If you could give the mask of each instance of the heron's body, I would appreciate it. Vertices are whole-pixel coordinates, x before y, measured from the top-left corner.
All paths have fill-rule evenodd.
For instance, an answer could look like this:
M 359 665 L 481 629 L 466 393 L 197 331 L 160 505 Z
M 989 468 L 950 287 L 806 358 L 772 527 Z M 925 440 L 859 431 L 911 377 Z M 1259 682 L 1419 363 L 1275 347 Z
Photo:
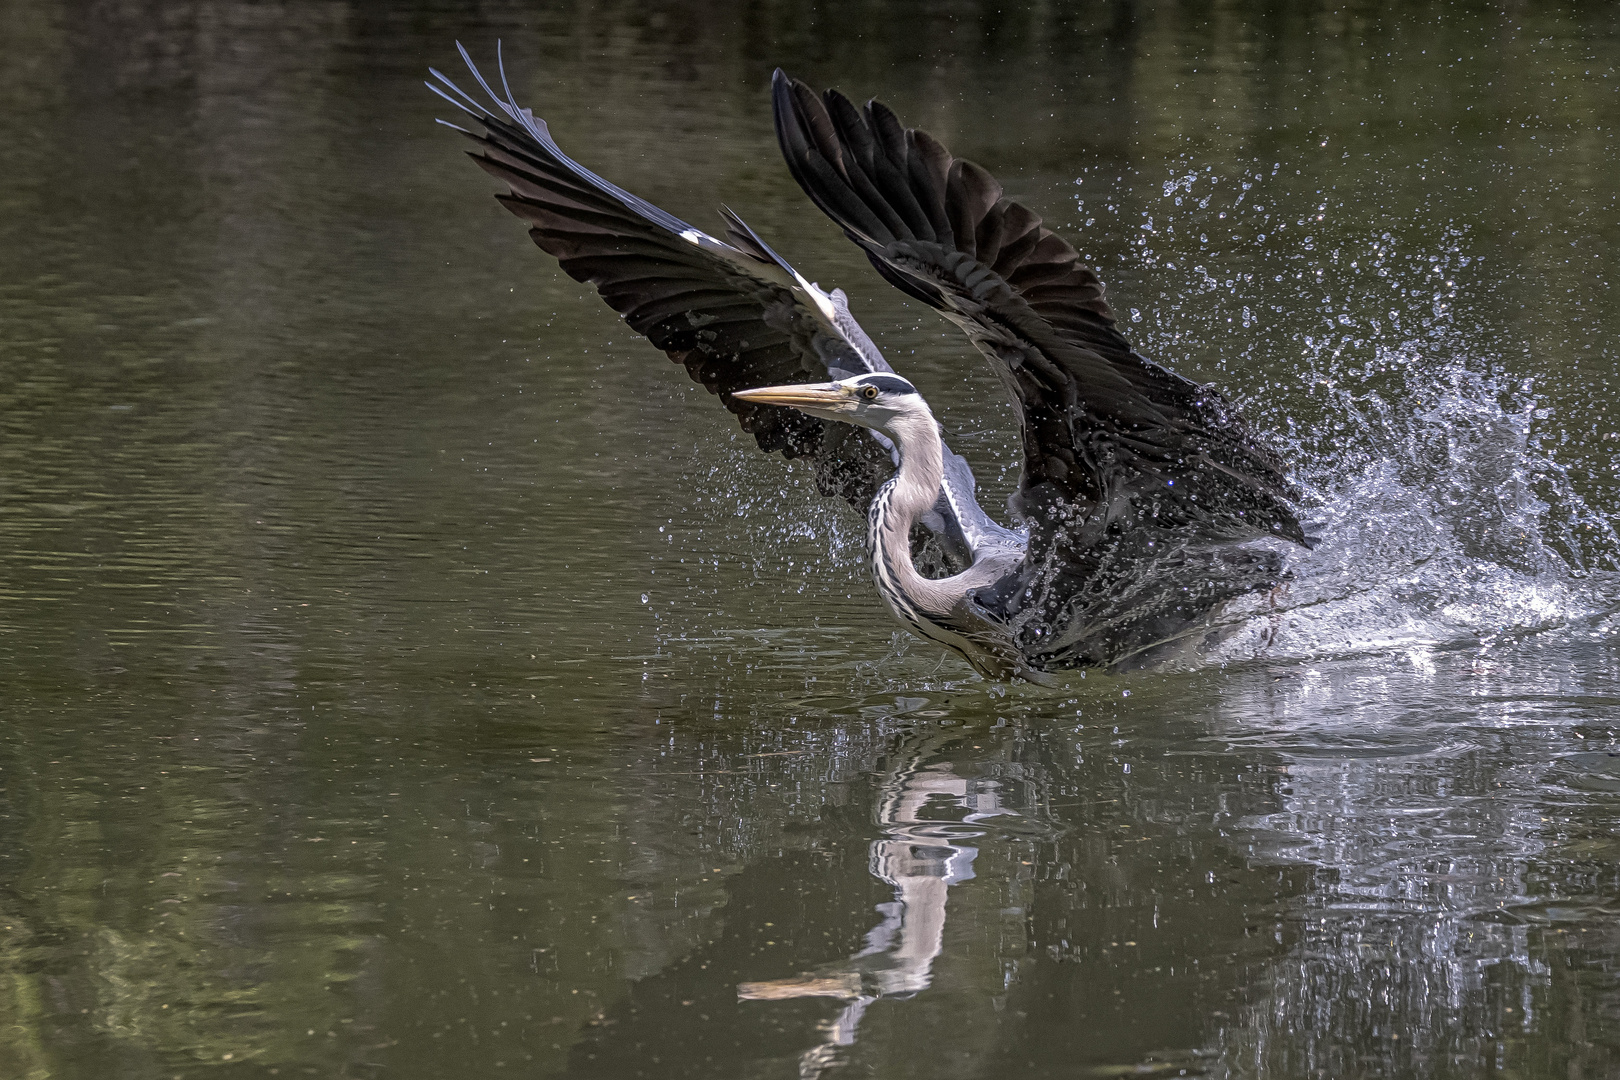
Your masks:
M 910 537 L 917 521 L 936 506 L 943 486 L 943 445 L 932 414 L 918 395 L 916 416 L 908 416 L 894 441 L 901 449 L 897 472 L 875 495 L 868 513 L 867 553 L 877 591 L 896 618 L 919 636 L 960 653 L 978 672 L 995 677 L 1009 677 L 1028 670 L 1008 632 L 979 607 L 973 597 L 979 589 L 992 587 L 1015 570 L 1021 550 L 976 550 L 969 568 L 947 578 L 929 579 L 916 571 Z
M 475 161 L 510 187 L 500 201 L 530 224 L 534 240 L 720 398 L 765 449 L 809 459 L 823 494 L 840 495 L 868 514 L 868 556 L 878 592 L 897 619 L 917 634 L 956 652 L 985 676 L 1041 679 L 1044 672 L 1085 665 L 1116 664 L 1196 632 L 1226 599 L 1275 583 L 1281 559 L 1250 541 L 1270 537 L 1304 544 L 1281 463 L 1221 396 L 1139 356 L 1119 333 L 1095 273 L 1029 210 L 1005 197 L 993 179 L 874 102 L 859 110 L 833 91 L 820 97 L 778 72 L 773 93 L 779 140 L 795 179 L 891 283 L 956 323 L 996 370 L 1018 408 L 1024 465 L 1011 507 L 1020 528 L 1001 527 L 978 505 L 971 469 L 946 446 L 924 398 L 892 369 L 851 315 L 842 291 L 825 292 L 801 276 L 728 209 L 727 240 L 716 239 L 602 179 L 561 153 L 541 120 L 492 91 L 468 61 L 499 114 L 470 99 L 439 73 L 435 91 L 484 124 Z M 915 567 L 919 541 L 954 572 L 931 578 Z

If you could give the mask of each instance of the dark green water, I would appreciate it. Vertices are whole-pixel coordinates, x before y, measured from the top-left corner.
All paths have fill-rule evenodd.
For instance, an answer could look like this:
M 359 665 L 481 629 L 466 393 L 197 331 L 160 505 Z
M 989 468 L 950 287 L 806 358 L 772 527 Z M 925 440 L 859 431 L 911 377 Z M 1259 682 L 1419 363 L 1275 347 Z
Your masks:
M 323 1077 L 1603 1077 L 1620 1075 L 1620 661 L 1615 610 L 1620 203 L 1620 22 L 1609 5 L 961 4 L 954 3 L 451 5 L 0 0 L 0 973 L 0 1078 Z M 1010 483 L 1010 417 L 993 379 L 949 327 L 890 291 L 787 179 L 769 125 L 771 68 L 884 100 L 996 174 L 1099 264 L 1128 330 L 1148 353 L 1231 391 L 1293 459 L 1325 541 L 1282 596 L 1234 613 L 1228 642 L 1174 671 L 1076 679 L 1063 691 L 989 686 L 890 624 L 859 564 L 860 523 L 783 462 L 758 454 L 714 402 L 534 248 L 436 117 L 449 111 L 420 86 L 429 64 L 454 71 L 456 38 L 488 57 L 501 37 L 516 91 L 586 164 L 706 228 L 727 202 L 813 279 L 843 286 L 888 358 L 922 387 L 998 502 Z

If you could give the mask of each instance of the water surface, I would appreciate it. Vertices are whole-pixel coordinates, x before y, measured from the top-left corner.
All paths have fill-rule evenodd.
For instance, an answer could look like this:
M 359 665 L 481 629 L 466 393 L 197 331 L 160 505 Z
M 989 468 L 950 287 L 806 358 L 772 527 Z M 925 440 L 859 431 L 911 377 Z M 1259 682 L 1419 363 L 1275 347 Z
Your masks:
M 0 1077 L 370 1077 L 1609 1076 L 1620 1070 L 1620 651 L 1616 647 L 1616 294 L 1620 26 L 1607 6 L 984 5 L 967 3 L 404 5 L 0 3 L 0 715 Z M 994 379 L 949 326 L 889 290 L 795 188 L 777 158 L 767 101 L 772 67 L 887 102 L 993 172 L 1100 266 L 1127 330 L 1147 353 L 1231 392 L 1289 454 L 1322 541 L 1282 592 L 1235 607 L 1223 642 L 1164 671 L 1076 678 L 1057 691 L 990 685 L 892 625 L 859 565 L 860 523 L 785 462 L 759 454 L 716 404 L 524 239 L 419 84 L 430 63 L 450 71 L 457 37 L 485 57 L 502 38 L 514 88 L 586 164 L 706 228 L 729 203 L 811 278 L 843 287 L 888 358 L 926 392 L 997 506 L 1014 481 L 1010 415 Z

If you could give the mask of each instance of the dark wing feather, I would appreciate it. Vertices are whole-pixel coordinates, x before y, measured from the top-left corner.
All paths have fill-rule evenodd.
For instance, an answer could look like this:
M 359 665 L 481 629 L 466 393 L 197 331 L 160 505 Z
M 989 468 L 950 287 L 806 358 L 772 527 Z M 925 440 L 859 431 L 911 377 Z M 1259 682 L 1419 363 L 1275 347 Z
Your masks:
M 972 162 L 957 159 L 925 132 L 903 128 L 890 110 L 875 101 L 860 110 L 833 90 L 821 96 L 778 71 L 773 96 L 778 136 L 791 170 L 808 195 L 860 245 L 886 280 L 955 321 L 993 365 L 1013 396 L 1022 418 L 1023 472 L 1012 508 L 1030 525 L 1029 567 L 1082 570 L 1117 558 L 1126 537 L 1150 537 L 1171 530 L 1192 540 L 1231 541 L 1270 535 L 1306 543 L 1289 501 L 1292 493 L 1280 458 L 1257 438 L 1224 397 L 1138 355 L 1117 329 L 1097 275 L 1029 209 L 1005 197 L 995 178 Z
M 822 493 L 842 495 L 863 511 L 893 466 L 886 450 L 852 426 L 822 420 L 790 409 L 733 399 L 734 391 L 763 386 L 829 380 L 829 363 L 849 373 L 888 369 L 863 334 L 855 345 L 803 290 L 801 279 L 733 214 L 726 213 L 731 245 L 710 236 L 583 168 L 560 150 L 542 121 L 491 90 L 463 50 L 461 56 L 496 108 L 486 109 L 437 71 L 428 87 L 479 122 L 484 133 L 465 132 L 479 147 L 469 155 L 486 171 L 510 188 L 498 201 L 530 226 L 530 236 L 575 279 L 595 285 L 603 299 L 636 331 L 685 367 L 692 378 L 717 395 L 764 450 L 811 459 Z

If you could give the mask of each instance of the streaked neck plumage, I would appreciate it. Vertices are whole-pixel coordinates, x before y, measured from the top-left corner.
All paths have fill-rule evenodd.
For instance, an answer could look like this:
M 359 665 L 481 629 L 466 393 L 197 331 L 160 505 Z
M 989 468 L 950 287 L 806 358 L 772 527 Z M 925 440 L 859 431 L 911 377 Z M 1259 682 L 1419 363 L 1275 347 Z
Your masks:
M 895 476 L 881 489 L 873 503 L 869 519 L 869 550 L 880 591 L 898 617 L 912 624 L 920 612 L 938 616 L 949 612 L 960 596 L 960 589 L 918 574 L 911 559 L 910 529 L 939 499 L 943 477 L 943 446 L 936 420 L 919 395 L 885 425 L 884 432 L 898 449 L 900 460 Z
M 944 476 L 944 449 L 936 421 L 920 396 L 916 396 L 880 429 L 897 448 L 900 458 L 896 474 L 874 497 L 869 516 L 868 549 L 877 590 L 896 617 L 920 635 L 960 654 L 981 674 L 994 678 L 1021 677 L 1039 682 L 1045 677 L 1031 671 L 1004 627 L 989 620 L 973 599 L 977 590 L 995 583 L 1009 572 L 1006 549 L 997 548 L 986 557 L 975 550 L 973 564 L 963 572 L 947 578 L 931 579 L 918 574 L 912 561 L 910 538 L 913 525 L 935 506 L 941 495 Z

